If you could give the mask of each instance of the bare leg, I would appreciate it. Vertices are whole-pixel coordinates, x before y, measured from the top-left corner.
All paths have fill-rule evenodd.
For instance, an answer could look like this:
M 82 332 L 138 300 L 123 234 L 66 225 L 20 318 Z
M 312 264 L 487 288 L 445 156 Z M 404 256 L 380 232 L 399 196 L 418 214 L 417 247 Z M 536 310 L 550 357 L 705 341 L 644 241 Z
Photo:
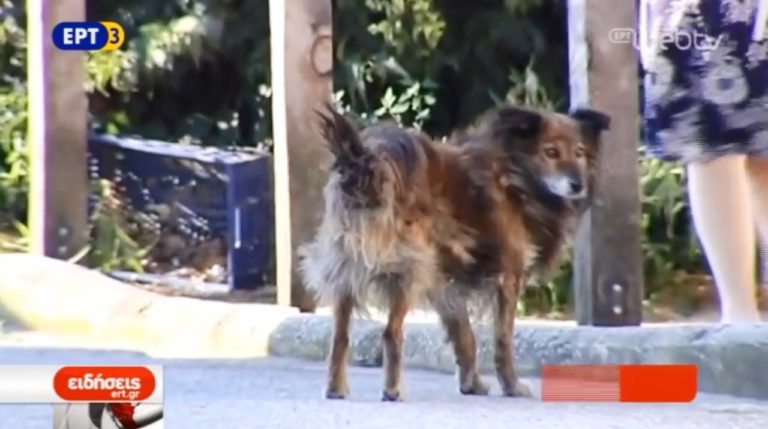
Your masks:
M 388 322 L 383 334 L 383 351 L 385 375 L 385 379 L 382 399 L 385 401 L 399 401 L 401 398 L 401 364 L 403 341 L 404 334 L 403 329 L 404 319 L 407 313 L 409 304 L 405 296 L 401 296 L 392 299 Z
M 431 300 L 433 306 L 439 315 L 449 340 L 453 346 L 459 372 L 459 389 L 462 394 L 471 395 L 488 395 L 488 388 L 483 382 L 479 375 L 476 362 L 477 349 L 475 336 L 472 330 L 465 302 L 459 297 L 453 297 L 447 298 L 451 302 L 447 302 L 444 295 Z
M 349 344 L 349 330 L 351 314 L 353 306 L 352 297 L 346 296 L 337 299 L 334 305 L 334 333 L 329 362 L 329 378 L 326 393 L 326 397 L 330 399 L 343 399 L 349 394 L 349 390 L 347 378 L 347 363 Z
M 720 298 L 722 323 L 749 323 L 759 321 L 755 285 L 755 227 L 749 182 L 745 164 L 746 156 L 733 155 L 716 159 L 710 162 L 689 164 L 688 169 L 688 179 L 689 195 L 694 223 L 714 276 Z
M 754 217 L 760 236 L 763 250 L 768 252 L 768 157 L 756 156 L 752 156 L 747 159 L 747 169 L 752 192 Z M 768 253 L 764 253 L 761 257 L 765 260 L 768 256 Z
M 759 156 L 752 156 L 747 159 L 747 170 L 753 198 L 753 207 L 756 224 L 760 233 L 761 237 L 764 242 L 768 243 L 768 158 Z
M 528 386 L 519 381 L 516 371 L 513 338 L 518 295 L 522 282 L 519 276 L 506 275 L 504 282 L 499 287 L 497 294 L 497 304 L 496 317 L 494 325 L 495 337 L 495 364 L 497 376 L 504 396 L 515 396 L 528 397 L 533 396 Z

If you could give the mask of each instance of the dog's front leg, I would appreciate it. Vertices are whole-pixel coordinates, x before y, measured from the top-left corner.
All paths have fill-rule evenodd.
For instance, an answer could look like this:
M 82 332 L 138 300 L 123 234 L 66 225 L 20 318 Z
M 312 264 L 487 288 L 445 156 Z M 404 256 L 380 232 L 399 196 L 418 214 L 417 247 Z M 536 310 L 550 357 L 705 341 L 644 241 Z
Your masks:
M 406 294 L 402 293 L 395 293 L 390 298 L 390 311 L 387 325 L 383 333 L 383 351 L 385 378 L 382 401 L 399 401 L 401 398 L 401 391 L 402 353 L 404 333 L 403 330 L 404 320 L 409 308 L 409 304 Z
M 521 382 L 518 378 L 515 366 L 514 341 L 514 327 L 518 297 L 523 284 L 522 275 L 511 275 L 507 274 L 499 285 L 497 292 L 497 304 L 494 327 L 495 335 L 495 368 L 502 391 L 505 396 L 512 396 L 531 397 L 532 393 L 529 387 Z
M 349 344 L 349 330 L 351 314 L 353 307 L 353 297 L 345 295 L 336 299 L 334 303 L 334 333 L 330 352 L 329 363 L 329 376 L 327 389 L 325 394 L 327 399 L 344 399 L 349 394 L 349 390 L 347 376 L 347 364 Z

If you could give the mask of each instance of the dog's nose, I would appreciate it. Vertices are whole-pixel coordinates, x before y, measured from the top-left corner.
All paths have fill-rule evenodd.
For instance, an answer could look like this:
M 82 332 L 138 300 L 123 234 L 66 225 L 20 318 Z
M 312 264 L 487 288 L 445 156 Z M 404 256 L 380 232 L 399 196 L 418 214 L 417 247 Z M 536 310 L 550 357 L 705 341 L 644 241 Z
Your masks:
M 583 185 L 582 181 L 578 180 L 571 180 L 570 183 L 571 193 L 576 194 L 580 193 L 583 189 Z

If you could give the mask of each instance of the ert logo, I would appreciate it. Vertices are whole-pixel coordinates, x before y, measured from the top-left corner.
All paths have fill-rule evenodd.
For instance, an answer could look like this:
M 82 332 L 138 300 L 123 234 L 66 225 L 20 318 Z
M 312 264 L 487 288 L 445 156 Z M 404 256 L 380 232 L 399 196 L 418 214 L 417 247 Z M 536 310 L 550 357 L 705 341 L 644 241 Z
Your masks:
M 58 49 L 65 50 L 79 50 L 83 51 L 100 50 L 114 50 L 120 48 L 125 40 L 125 34 L 124 30 L 120 24 L 108 21 L 100 22 L 62 22 L 55 26 L 52 33 L 52 39 L 54 44 Z

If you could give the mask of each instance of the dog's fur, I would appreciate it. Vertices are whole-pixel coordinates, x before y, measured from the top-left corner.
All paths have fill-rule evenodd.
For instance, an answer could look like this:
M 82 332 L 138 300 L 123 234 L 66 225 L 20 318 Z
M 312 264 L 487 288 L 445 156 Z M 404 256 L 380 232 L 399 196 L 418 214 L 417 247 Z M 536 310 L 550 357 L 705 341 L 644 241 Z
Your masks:
M 335 159 L 325 190 L 325 214 L 314 241 L 301 249 L 301 266 L 306 284 L 334 307 L 334 334 L 331 346 L 327 398 L 344 398 L 348 393 L 346 370 L 351 312 L 356 309 L 364 312 L 369 303 L 389 309 L 389 318 L 383 336 L 385 376 L 383 400 L 399 400 L 404 318 L 409 309 L 423 300 L 428 301 L 439 314 L 457 358 L 460 391 L 465 394 L 487 394 L 487 387 L 480 379 L 476 365 L 476 346 L 466 302 L 474 294 L 492 297 L 495 334 L 495 367 L 503 393 L 508 396 L 529 396 L 529 389 L 517 380 L 512 343 L 518 296 L 529 274 L 549 272 L 573 230 L 592 189 L 601 132 L 608 127 L 609 117 L 586 108 L 566 115 L 504 105 L 484 117 L 477 126 L 452 138 L 448 143 L 438 143 L 419 132 L 384 123 L 358 132 L 350 122 L 330 107 L 321 115 L 320 128 Z

